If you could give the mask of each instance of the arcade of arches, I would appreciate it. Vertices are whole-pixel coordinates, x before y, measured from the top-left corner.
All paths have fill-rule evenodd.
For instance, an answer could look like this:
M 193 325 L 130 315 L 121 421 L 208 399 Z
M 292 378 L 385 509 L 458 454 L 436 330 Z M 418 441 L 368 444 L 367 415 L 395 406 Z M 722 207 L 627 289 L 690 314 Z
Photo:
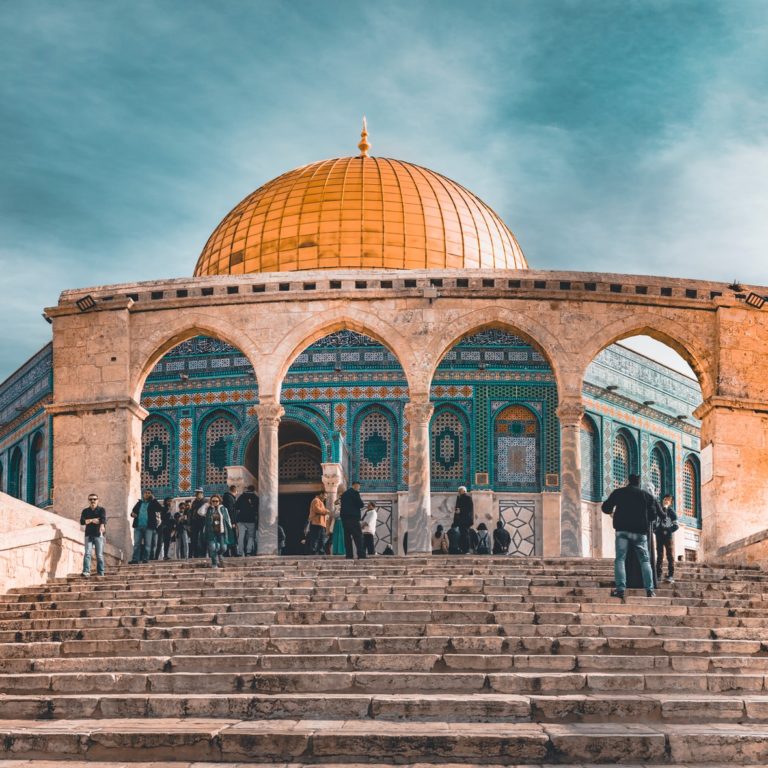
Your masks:
M 456 485 L 471 487 L 480 519 L 501 520 L 513 531 L 516 552 L 572 556 L 609 553 L 611 534 L 595 502 L 634 469 L 657 489 L 673 491 L 685 516 L 686 534 L 680 548 L 711 556 L 766 527 L 762 511 L 768 488 L 760 471 L 733 476 L 738 466 L 761 466 L 768 386 L 749 366 L 768 330 L 759 314 L 736 299 L 650 301 L 626 285 L 622 297 L 578 290 L 579 273 L 556 274 L 556 285 L 570 285 L 573 292 L 513 297 L 500 292 L 442 299 L 433 286 L 450 282 L 449 273 L 432 273 L 414 280 L 384 281 L 387 271 L 364 275 L 389 289 L 365 295 L 354 290 L 364 282 L 359 279 L 332 289 L 326 275 L 304 273 L 316 292 L 298 302 L 290 293 L 308 283 L 278 285 L 279 278 L 259 276 L 265 292 L 255 290 L 253 275 L 223 278 L 252 293 L 233 303 L 230 289 L 209 278 L 213 292 L 191 302 L 112 301 L 84 314 L 73 307 L 75 293 L 53 309 L 55 402 L 47 409 L 53 418 L 55 499 L 75 507 L 86 483 L 96 483 L 118 509 L 139 494 L 143 461 L 145 481 L 163 495 L 184 496 L 201 484 L 207 491 L 252 477 L 261 497 L 263 553 L 275 552 L 277 519 L 289 496 L 312 492 L 321 482 L 331 493 L 357 475 L 366 495 L 379 503 L 384 521 L 379 538 L 397 550 L 407 530 L 410 552 L 428 551 L 430 528 L 449 519 Z M 701 386 L 613 343 L 640 332 L 667 342 L 693 366 Z M 111 339 L 87 363 L 103 379 L 99 397 L 80 383 L 89 379 L 75 351 L 82 339 Z M 92 457 L 94 469 L 85 480 L 68 469 L 94 450 L 80 439 L 86 433 L 110 437 Z M 736 504 L 744 512 L 737 522 L 728 512 Z M 551 273 L 536 273 L 547 287 L 553 282 Z M 737 331 L 751 322 L 751 336 Z

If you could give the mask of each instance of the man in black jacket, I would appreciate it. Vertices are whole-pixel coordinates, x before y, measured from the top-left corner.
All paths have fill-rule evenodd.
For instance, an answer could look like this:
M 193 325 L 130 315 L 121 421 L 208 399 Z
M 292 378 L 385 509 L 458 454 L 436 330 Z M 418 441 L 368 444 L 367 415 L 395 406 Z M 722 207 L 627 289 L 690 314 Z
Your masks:
M 150 490 L 144 490 L 143 499 L 136 503 L 132 510 L 131 515 L 133 519 L 134 545 L 133 555 L 130 564 L 135 564 L 139 562 L 147 563 L 154 550 L 154 543 L 163 508 Z
M 246 490 L 237 500 L 235 506 L 235 517 L 238 533 L 238 556 L 245 556 L 249 551 L 251 555 L 257 554 L 258 542 L 259 500 L 253 485 L 249 485 Z
M 346 559 L 353 559 L 352 541 L 354 543 L 358 559 L 365 559 L 366 557 L 361 526 L 361 511 L 365 506 L 359 492 L 360 482 L 354 481 L 351 485 L 340 497 L 340 516 L 343 525 L 345 545 Z
M 466 486 L 459 486 L 456 496 L 454 522 L 458 525 L 461 535 L 461 544 L 462 552 L 466 554 L 470 551 L 471 545 L 469 530 L 474 527 L 474 510 L 472 497 L 468 494 Z
M 615 588 L 610 595 L 623 599 L 626 587 L 626 570 L 625 563 L 628 550 L 631 546 L 636 552 L 640 563 L 644 586 L 648 597 L 655 597 L 653 577 L 648 546 L 648 529 L 655 516 L 654 498 L 640 488 L 640 478 L 632 473 L 627 486 L 614 490 L 600 508 L 606 514 L 612 514 L 616 540 L 616 549 L 614 569 L 615 573 Z
M 105 570 L 103 553 L 104 549 L 104 538 L 106 522 L 106 512 L 104 508 L 98 505 L 98 496 L 94 493 L 90 493 L 88 499 L 90 505 L 81 511 L 80 524 L 85 526 L 85 548 L 82 573 L 82 577 L 89 577 L 92 557 L 92 550 L 95 548 L 97 564 L 97 576 L 105 576 Z

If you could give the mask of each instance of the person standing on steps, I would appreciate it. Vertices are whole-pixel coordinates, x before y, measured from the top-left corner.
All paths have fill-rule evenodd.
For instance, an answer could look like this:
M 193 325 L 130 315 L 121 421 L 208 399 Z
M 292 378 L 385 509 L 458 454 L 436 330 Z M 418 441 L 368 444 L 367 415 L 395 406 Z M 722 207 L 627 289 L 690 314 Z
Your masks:
M 190 532 L 190 558 L 204 557 L 206 552 L 203 540 L 204 516 L 204 509 L 206 502 L 203 489 L 199 488 L 195 490 L 195 496 L 192 502 L 188 513 Z
M 154 560 L 170 560 L 170 548 L 171 540 L 174 528 L 174 520 L 172 510 L 172 498 L 166 497 L 163 502 L 163 508 L 161 514 L 160 526 L 159 526 L 154 556 Z
M 448 554 L 449 550 L 448 539 L 444 530 L 444 526 L 439 524 L 436 528 L 434 534 L 432 535 L 431 546 L 432 554 L 437 555 Z
M 344 534 L 345 557 L 353 560 L 353 552 L 352 543 L 354 543 L 358 559 L 365 559 L 366 555 L 364 547 L 361 526 L 361 511 L 365 506 L 359 491 L 360 485 L 359 481 L 354 481 L 351 485 L 340 497 L 340 517 L 343 526 Z
M 226 507 L 221 504 L 221 498 L 216 494 L 212 494 L 210 503 L 205 506 L 203 535 L 211 561 L 211 568 L 223 568 L 223 562 L 222 557 L 228 546 L 233 530 L 230 516 Z
M 239 496 L 235 505 L 235 517 L 238 534 L 238 555 L 244 556 L 248 554 L 256 555 L 258 544 L 259 500 L 256 494 L 254 485 L 249 485 L 244 493 Z
M 311 555 L 325 555 L 326 534 L 328 522 L 329 511 L 325 505 L 326 497 L 326 491 L 320 490 L 311 501 L 308 522 L 309 523 L 308 552 Z
M 491 549 L 490 540 L 490 536 L 485 523 L 481 522 L 478 526 L 476 533 L 477 541 L 475 548 L 475 553 L 479 555 L 489 555 Z
M 363 537 L 363 542 L 367 556 L 375 556 L 375 541 L 377 521 L 377 506 L 372 502 L 368 502 L 362 517 L 361 526 Z
M 626 556 L 630 547 L 636 551 L 640 565 L 647 597 L 655 597 L 653 574 L 648 547 L 648 529 L 655 516 L 654 498 L 640 488 L 640 477 L 630 473 L 628 485 L 613 491 L 601 506 L 602 512 L 613 516 L 613 526 L 615 530 L 616 550 L 614 569 L 615 573 L 615 587 L 610 596 L 624 598 L 626 585 Z
M 152 491 L 146 489 L 143 494 L 143 499 L 137 502 L 132 509 L 131 516 L 133 520 L 134 546 L 132 558 L 128 564 L 147 563 L 153 553 L 154 542 L 163 507 L 154 497 Z
M 474 525 L 474 512 L 473 501 L 465 486 L 459 486 L 455 506 L 454 522 L 457 523 L 461 536 L 461 545 L 462 553 L 467 554 L 470 550 L 471 544 L 469 531 Z
M 106 517 L 106 512 L 104 508 L 98 505 L 98 495 L 91 493 L 88 498 L 89 505 L 81 511 L 80 524 L 85 526 L 85 547 L 82 572 L 82 576 L 88 578 L 90 574 L 93 550 L 95 550 L 97 565 L 97 576 L 105 576 L 104 553 Z
M 667 575 L 664 580 L 668 583 L 674 583 L 674 570 L 673 537 L 678 528 L 677 516 L 673 506 L 674 498 L 671 494 L 667 494 L 662 498 L 661 513 L 657 518 L 654 531 L 656 543 L 656 572 L 658 581 L 662 576 L 662 568 L 665 551 L 667 562 Z

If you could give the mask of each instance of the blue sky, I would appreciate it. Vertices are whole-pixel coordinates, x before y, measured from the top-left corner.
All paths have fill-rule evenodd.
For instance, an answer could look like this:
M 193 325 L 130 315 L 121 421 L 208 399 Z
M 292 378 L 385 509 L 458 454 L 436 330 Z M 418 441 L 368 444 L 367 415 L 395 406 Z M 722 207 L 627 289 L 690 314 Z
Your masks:
M 39 314 L 64 288 L 189 275 L 209 234 L 227 211 L 253 189 L 286 170 L 318 159 L 355 153 L 361 114 L 368 115 L 374 154 L 414 161 L 457 179 L 497 210 L 519 239 L 532 267 L 658 274 L 768 284 L 768 1 L 541 0 L 394 2 L 231 0 L 5 0 L 0 5 L 0 262 L 4 299 L 0 304 L 0 381 L 50 338 L 50 329 Z

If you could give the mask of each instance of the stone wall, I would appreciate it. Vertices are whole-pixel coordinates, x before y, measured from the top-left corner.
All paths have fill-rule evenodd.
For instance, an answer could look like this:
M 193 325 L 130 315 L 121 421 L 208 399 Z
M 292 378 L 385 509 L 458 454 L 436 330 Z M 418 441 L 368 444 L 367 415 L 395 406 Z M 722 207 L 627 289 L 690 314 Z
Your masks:
M 4 493 L 0 493 L 0 594 L 14 588 L 43 584 L 49 579 L 81 572 L 84 549 L 83 540 L 83 530 L 76 522 L 22 502 Z M 107 567 L 118 562 L 123 557 L 120 550 L 108 544 L 105 553 Z

